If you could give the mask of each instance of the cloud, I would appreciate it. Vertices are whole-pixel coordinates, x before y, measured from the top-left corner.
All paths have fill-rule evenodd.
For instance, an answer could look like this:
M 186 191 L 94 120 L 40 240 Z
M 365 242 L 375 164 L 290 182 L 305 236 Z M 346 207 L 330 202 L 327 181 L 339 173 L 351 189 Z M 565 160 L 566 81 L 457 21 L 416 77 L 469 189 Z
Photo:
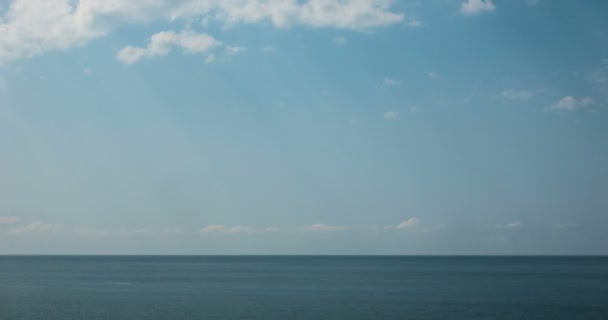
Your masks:
M 72 232 L 78 236 L 89 237 L 96 237 L 119 236 L 127 237 L 148 236 L 168 236 L 180 234 L 184 233 L 183 229 L 175 227 L 170 227 L 158 229 L 146 228 L 147 227 L 137 228 L 124 228 L 116 230 L 88 227 L 75 227 L 77 228 L 72 228 Z
M 243 53 L 247 51 L 247 48 L 238 46 L 227 46 L 226 49 L 226 54 L 230 56 L 231 56 Z
M 216 21 L 228 27 L 243 24 L 270 22 L 274 27 L 284 28 L 297 25 L 319 28 L 332 28 L 362 30 L 393 25 L 404 22 L 405 14 L 392 11 L 394 0 L 310 0 L 306 1 L 290 0 L 231 0 L 104 0 L 12 0 L 9 7 L 0 18 L 0 64 L 17 59 L 39 55 L 49 51 L 57 51 L 85 45 L 89 41 L 106 35 L 122 25 L 161 21 L 212 22 Z M 122 61 L 136 61 L 151 53 L 150 48 L 130 48 L 121 53 Z M 185 50 L 198 48 L 196 44 L 181 43 Z
M 383 80 L 384 85 L 389 86 L 397 86 L 401 84 L 401 82 L 397 80 L 387 77 Z
M 334 40 L 335 43 L 340 46 L 346 44 L 346 38 L 342 37 L 336 37 Z
M 527 0 L 527 4 L 531 6 L 537 5 L 540 1 L 541 0 Z
M 404 26 L 412 28 L 416 28 L 422 25 L 422 21 L 415 17 L 411 16 L 410 16 L 405 19 Z
M 440 78 L 440 75 L 436 72 L 432 71 L 428 73 L 427 76 L 430 79 L 436 79 Z
M 200 229 L 199 232 L 201 234 L 229 234 L 246 233 L 248 234 L 256 232 L 260 230 L 250 226 L 235 226 L 229 227 L 222 225 L 210 225 Z
M 467 0 L 462 3 L 460 8 L 460 12 L 465 15 L 474 15 L 479 14 L 485 12 L 490 12 L 495 10 L 496 8 L 492 1 L 493 0 Z
M 500 224 L 496 226 L 497 228 L 512 229 L 518 228 L 522 226 L 522 223 L 519 221 L 515 221 L 510 223 L 504 224 Z
M 19 221 L 19 219 L 15 217 L 9 216 L 0 216 L 0 225 L 5 224 L 13 224 Z
M 203 33 L 199 33 L 189 30 L 185 30 L 179 33 L 171 31 L 164 31 L 152 35 L 146 48 L 129 46 L 125 47 L 119 51 L 116 57 L 118 60 L 126 64 L 132 64 L 144 58 L 149 58 L 159 56 L 168 55 L 173 47 L 181 48 L 184 52 L 189 54 L 202 53 L 221 45 L 221 43 L 207 34 Z M 228 47 L 228 50 L 240 50 L 240 47 Z
M 60 231 L 63 225 L 57 224 L 53 224 L 45 223 L 40 221 L 36 221 L 29 224 L 22 226 L 18 227 L 14 227 L 9 230 L 9 234 L 17 235 L 21 234 L 44 233 L 56 233 Z
M 108 236 L 112 234 L 112 232 L 108 230 L 88 227 L 77 227 L 72 229 L 73 233 L 79 236 L 91 237 L 95 237 Z
M 215 54 L 211 53 L 212 54 L 209 54 L 205 60 L 206 63 L 210 64 L 215 62 L 217 58 Z
M 570 111 L 586 107 L 593 104 L 594 100 L 590 97 L 586 97 L 579 99 L 577 99 L 571 96 L 565 96 L 564 98 L 545 109 L 548 110 L 563 110 Z
M 406 220 L 405 220 L 392 228 L 396 229 L 405 229 L 412 228 L 418 225 L 420 221 L 417 217 L 412 217 Z
M 345 226 L 337 226 L 322 224 L 314 224 L 312 225 L 301 228 L 305 231 L 316 232 L 328 232 L 343 231 L 349 228 Z
M 514 100 L 527 100 L 531 98 L 534 94 L 530 91 L 522 90 L 505 90 L 502 92 L 502 96 L 507 99 Z
M 273 46 L 267 45 L 265 46 L 260 50 L 265 53 L 270 53 L 270 54 L 274 53 L 278 52 L 277 51 Z
M 394 111 L 388 111 L 384 113 L 384 118 L 387 120 L 395 120 L 397 119 L 399 115 L 398 112 Z
M 578 227 L 578 224 L 574 223 L 562 223 L 560 224 L 554 224 L 551 226 L 555 229 L 562 230 L 570 229 Z

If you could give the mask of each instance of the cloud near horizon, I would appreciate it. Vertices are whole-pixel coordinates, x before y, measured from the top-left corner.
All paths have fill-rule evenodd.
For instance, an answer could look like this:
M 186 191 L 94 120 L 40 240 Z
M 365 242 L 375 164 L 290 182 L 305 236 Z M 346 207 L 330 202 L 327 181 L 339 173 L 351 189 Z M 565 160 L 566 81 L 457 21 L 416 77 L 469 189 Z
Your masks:
M 393 229 L 400 230 L 413 228 L 419 225 L 420 221 L 420 219 L 416 217 L 412 217 L 407 219 L 396 225 L 393 225 L 385 226 L 384 229 Z

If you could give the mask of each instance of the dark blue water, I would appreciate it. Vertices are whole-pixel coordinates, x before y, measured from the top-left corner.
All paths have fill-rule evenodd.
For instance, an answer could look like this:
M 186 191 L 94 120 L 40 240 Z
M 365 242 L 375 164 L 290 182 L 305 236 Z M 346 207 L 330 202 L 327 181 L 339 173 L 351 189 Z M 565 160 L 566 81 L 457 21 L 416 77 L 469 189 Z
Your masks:
M 0 257 L 0 320 L 60 319 L 64 320 L 129 319 L 163 320 L 180 319 L 608 319 L 608 258 L 604 257 L 273 257 L 252 256 L 235 257 Z

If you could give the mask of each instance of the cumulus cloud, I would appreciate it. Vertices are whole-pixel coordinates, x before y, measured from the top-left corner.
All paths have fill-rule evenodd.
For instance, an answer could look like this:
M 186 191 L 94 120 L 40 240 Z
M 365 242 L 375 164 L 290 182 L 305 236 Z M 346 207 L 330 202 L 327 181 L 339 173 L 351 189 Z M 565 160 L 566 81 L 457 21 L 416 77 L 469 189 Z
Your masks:
M 84 45 L 89 41 L 106 35 L 121 25 L 162 20 L 171 22 L 176 20 L 208 22 L 216 21 L 226 26 L 233 26 L 245 23 L 259 23 L 268 21 L 276 27 L 288 27 L 296 25 L 345 29 L 363 30 L 397 24 L 404 21 L 405 14 L 393 11 L 393 0 L 310 0 L 306 1 L 290 0 L 140 0 L 113 0 L 109 1 L 89 0 L 12 0 L 9 7 L 0 18 L 0 64 L 11 60 L 39 55 L 49 51 L 63 50 Z M 136 48 L 132 47 L 122 52 L 121 61 L 136 61 L 153 52 L 148 50 L 155 48 Z M 191 46 L 185 39 L 180 45 L 186 50 L 200 50 L 197 39 Z M 169 43 L 175 44 L 175 35 L 164 34 L 170 38 Z M 159 53 L 168 47 L 161 47 Z
M 577 99 L 571 96 L 567 96 L 545 109 L 550 110 L 563 110 L 570 111 L 586 107 L 593 104 L 594 100 L 590 97 L 586 97 L 579 99 Z
M 18 235 L 22 234 L 43 233 L 56 233 L 60 231 L 63 226 L 59 224 L 55 224 L 45 223 L 40 221 L 36 221 L 29 224 L 17 227 L 14 227 L 9 230 L 9 234 Z
M 462 3 L 460 8 L 460 12 L 465 15 L 474 15 L 479 14 L 485 12 L 490 12 L 495 10 L 496 8 L 492 1 L 493 0 L 467 0 Z
M 523 90 L 505 90 L 502 92 L 502 96 L 507 99 L 514 100 L 521 100 L 519 101 L 531 99 L 530 98 L 534 95 L 531 91 Z
M 147 47 L 143 48 L 130 46 L 125 47 L 118 52 L 116 58 L 123 63 L 130 64 L 137 62 L 141 59 L 167 55 L 174 46 L 180 48 L 187 54 L 203 53 L 222 44 L 207 34 L 203 33 L 199 33 L 189 30 L 185 30 L 179 33 L 171 31 L 164 31 L 152 35 L 148 43 Z M 226 49 L 230 52 L 234 51 L 236 55 L 243 48 L 239 47 L 229 47 Z
M 11 216 L 0 216 L 0 225 L 5 224 L 13 224 L 19 221 L 19 219 L 15 217 Z
M 387 120 L 395 120 L 397 119 L 399 115 L 398 112 L 394 111 L 388 111 L 384 113 L 384 118 Z

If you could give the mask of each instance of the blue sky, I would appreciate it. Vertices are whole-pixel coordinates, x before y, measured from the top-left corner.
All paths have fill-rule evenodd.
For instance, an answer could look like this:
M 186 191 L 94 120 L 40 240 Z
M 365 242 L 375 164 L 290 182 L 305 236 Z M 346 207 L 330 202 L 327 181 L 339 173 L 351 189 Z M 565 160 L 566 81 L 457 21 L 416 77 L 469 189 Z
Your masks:
M 225 254 L 608 254 L 608 5 L 604 1 L 488 0 L 400 1 L 275 0 L 142 0 L 138 1 L 0 0 L 0 253 Z

